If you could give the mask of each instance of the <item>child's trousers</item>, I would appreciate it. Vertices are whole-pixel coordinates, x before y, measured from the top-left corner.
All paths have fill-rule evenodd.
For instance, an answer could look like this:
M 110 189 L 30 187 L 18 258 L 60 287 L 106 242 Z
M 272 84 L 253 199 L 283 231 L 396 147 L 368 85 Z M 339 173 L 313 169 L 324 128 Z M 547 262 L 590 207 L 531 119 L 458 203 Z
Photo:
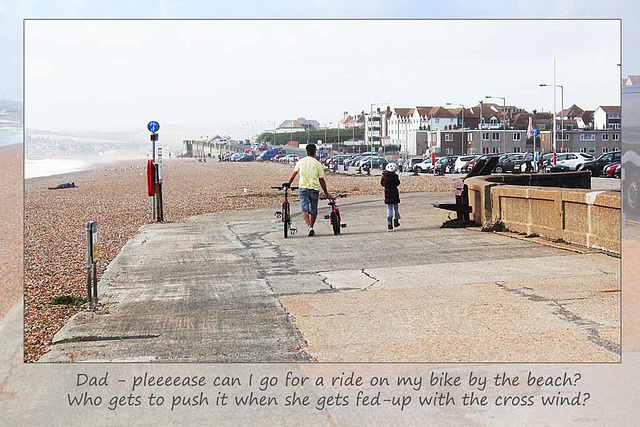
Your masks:
M 399 212 L 398 205 L 399 204 L 387 204 L 387 218 L 389 218 L 389 219 L 394 217 L 394 211 L 395 213 L 395 219 L 401 219 Z

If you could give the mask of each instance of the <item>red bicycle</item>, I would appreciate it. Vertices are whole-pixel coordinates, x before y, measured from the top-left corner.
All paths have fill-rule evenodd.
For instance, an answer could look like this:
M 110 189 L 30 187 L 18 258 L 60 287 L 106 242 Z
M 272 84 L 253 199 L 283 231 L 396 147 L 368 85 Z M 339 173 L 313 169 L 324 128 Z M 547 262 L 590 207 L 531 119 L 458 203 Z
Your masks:
M 283 203 L 281 211 L 273 213 L 278 218 L 282 218 L 284 238 L 287 238 L 289 234 L 293 235 L 297 232 L 296 228 L 291 226 L 290 204 L 288 200 L 288 190 L 297 190 L 299 187 L 283 186 L 273 187 L 273 186 L 270 188 L 280 190 L 285 190 Z
M 337 207 L 336 200 L 338 198 L 343 198 L 347 196 L 343 194 L 338 194 L 335 198 L 330 200 L 328 204 L 332 209 L 330 214 L 324 216 L 325 219 L 329 219 L 333 229 L 334 235 L 339 235 L 341 231 L 341 228 L 347 228 L 347 223 L 341 223 L 341 218 L 338 206 Z

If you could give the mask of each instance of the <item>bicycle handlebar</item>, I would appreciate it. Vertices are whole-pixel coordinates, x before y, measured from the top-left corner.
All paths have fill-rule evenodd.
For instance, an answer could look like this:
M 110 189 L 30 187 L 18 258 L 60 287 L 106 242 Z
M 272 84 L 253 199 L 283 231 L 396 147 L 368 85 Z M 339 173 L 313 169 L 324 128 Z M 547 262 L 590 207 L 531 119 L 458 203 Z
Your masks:
M 348 196 L 345 194 L 338 194 L 333 198 L 335 199 L 340 198 L 344 198 Z M 327 200 L 327 198 L 325 197 L 320 197 L 320 200 Z
M 272 190 L 273 189 L 281 190 L 285 188 L 285 187 L 282 186 L 271 186 Z M 290 190 L 296 190 L 300 188 L 298 187 L 294 187 L 288 186 L 290 187 L 286 187 L 287 188 Z

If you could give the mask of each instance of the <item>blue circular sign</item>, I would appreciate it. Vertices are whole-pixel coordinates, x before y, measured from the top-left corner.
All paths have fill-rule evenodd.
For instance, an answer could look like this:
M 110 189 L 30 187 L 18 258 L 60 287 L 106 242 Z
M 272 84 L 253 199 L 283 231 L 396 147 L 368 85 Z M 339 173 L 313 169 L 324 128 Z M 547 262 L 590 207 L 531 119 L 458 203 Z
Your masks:
M 149 131 L 154 133 L 158 131 L 159 129 L 159 123 L 155 121 L 150 121 L 147 126 L 147 127 Z
M 538 131 L 537 129 L 533 129 L 531 132 L 531 133 L 533 136 L 537 136 L 538 135 Z

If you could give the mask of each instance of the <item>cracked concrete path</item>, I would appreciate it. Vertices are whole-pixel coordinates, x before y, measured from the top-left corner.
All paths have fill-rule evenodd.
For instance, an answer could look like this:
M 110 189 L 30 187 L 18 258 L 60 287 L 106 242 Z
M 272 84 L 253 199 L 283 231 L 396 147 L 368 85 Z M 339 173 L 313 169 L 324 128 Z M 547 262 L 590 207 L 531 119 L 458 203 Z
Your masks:
M 385 209 L 379 197 L 348 198 L 340 201 L 342 217 L 348 225 L 341 236 L 333 236 L 328 221 L 321 219 L 329 207 L 321 206 L 315 238 L 307 238 L 297 204 L 292 205 L 293 221 L 302 233 L 283 240 L 280 221 L 273 216 L 274 209 L 201 215 L 176 223 L 146 225 L 123 249 L 99 282 L 103 308 L 98 312 L 77 314 L 54 338 L 52 349 L 41 361 L 191 361 L 195 362 L 386 361 L 618 361 L 620 356 L 619 301 L 619 260 L 599 253 L 580 254 L 494 234 L 462 229 L 439 229 L 448 213 L 431 207 L 431 202 L 451 200 L 450 193 L 402 194 L 400 229 L 386 230 Z

